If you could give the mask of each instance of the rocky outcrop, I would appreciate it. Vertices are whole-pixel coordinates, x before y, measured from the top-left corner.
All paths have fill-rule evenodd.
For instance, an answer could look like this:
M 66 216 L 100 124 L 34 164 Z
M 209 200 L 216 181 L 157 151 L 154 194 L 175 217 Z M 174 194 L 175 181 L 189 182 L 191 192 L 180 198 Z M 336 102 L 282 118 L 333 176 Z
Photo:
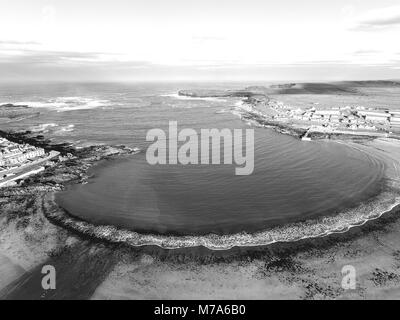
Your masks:
M 35 116 L 39 114 L 39 112 L 33 110 L 26 105 L 25 105 L 4 104 L 0 105 L 0 118 L 17 119 L 15 118 L 30 116 Z

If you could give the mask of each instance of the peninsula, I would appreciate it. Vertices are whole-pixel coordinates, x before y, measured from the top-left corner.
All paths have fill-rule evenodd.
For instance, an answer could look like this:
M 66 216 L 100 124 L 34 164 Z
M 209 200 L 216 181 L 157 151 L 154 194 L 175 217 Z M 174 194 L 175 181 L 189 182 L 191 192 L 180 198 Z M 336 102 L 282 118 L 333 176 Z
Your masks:
M 400 138 L 400 106 L 396 109 L 382 106 L 368 107 L 361 105 L 333 105 L 322 107 L 317 103 L 304 107 L 293 105 L 288 105 L 274 97 L 278 95 L 313 94 L 340 94 L 353 95 L 362 94 L 361 89 L 368 85 L 377 85 L 372 82 L 348 82 L 350 83 L 327 84 L 295 84 L 295 83 L 279 85 L 248 87 L 242 90 L 229 90 L 225 91 L 217 90 L 181 90 L 178 94 L 182 96 L 203 98 L 212 97 L 242 97 L 243 101 L 240 105 L 243 119 L 253 121 L 262 126 L 272 128 L 280 132 L 297 136 L 305 141 L 314 138 L 327 138 L 340 135 L 348 136 L 384 137 Z M 400 82 L 390 81 L 378 84 L 400 89 Z

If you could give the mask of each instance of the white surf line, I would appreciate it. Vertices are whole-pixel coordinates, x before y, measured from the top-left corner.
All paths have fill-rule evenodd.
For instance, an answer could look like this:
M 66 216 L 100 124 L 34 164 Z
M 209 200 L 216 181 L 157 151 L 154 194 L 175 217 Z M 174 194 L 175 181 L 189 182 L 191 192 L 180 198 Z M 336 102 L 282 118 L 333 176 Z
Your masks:
M 254 233 L 246 233 L 245 235 L 237 234 L 218 236 L 219 240 L 215 242 L 214 235 L 211 234 L 198 236 L 184 236 L 180 237 L 172 236 L 155 235 L 155 234 L 144 235 L 137 232 L 119 228 L 111 225 L 102 225 L 98 226 L 86 221 L 77 219 L 67 213 L 65 210 L 57 211 L 55 216 L 45 210 L 45 215 L 54 218 L 67 227 L 74 229 L 79 232 L 95 238 L 104 240 L 115 243 L 124 243 L 130 246 L 139 247 L 152 245 L 171 250 L 182 248 L 186 248 L 203 246 L 211 250 L 228 250 L 234 247 L 243 247 L 266 246 L 274 243 L 291 242 L 297 242 L 302 240 L 329 236 L 331 234 L 344 233 L 355 227 L 361 226 L 365 224 L 369 221 L 378 219 L 384 214 L 389 212 L 399 205 L 400 201 L 398 196 L 395 202 L 378 213 L 352 223 L 318 233 L 300 236 L 295 238 L 276 238 L 267 235 L 273 230 L 267 230 Z M 54 199 L 54 193 L 48 195 Z
M 82 220 L 78 220 L 57 205 L 62 211 L 57 211 L 55 216 L 50 213 L 45 211 L 45 215 L 55 219 L 61 224 L 65 226 L 92 237 L 115 243 L 124 243 L 132 247 L 155 246 L 170 250 L 202 246 L 211 250 L 228 250 L 234 247 L 253 247 L 270 245 L 274 243 L 284 243 L 297 242 L 301 240 L 324 237 L 338 233 L 344 233 L 353 228 L 364 225 L 369 221 L 378 219 L 384 214 L 389 212 L 399 205 L 400 198 L 396 197 L 394 202 L 387 206 L 377 213 L 372 211 L 371 215 L 360 219 L 351 223 L 341 222 L 345 225 L 341 225 L 338 221 L 339 227 L 330 229 L 314 234 L 308 232 L 304 235 L 298 234 L 298 237 L 287 237 L 279 231 L 290 230 L 293 226 L 295 230 L 301 230 L 303 226 L 301 224 L 274 229 L 269 229 L 253 233 L 222 235 L 215 235 L 211 234 L 196 236 L 181 236 L 183 237 L 155 235 L 157 234 L 144 235 L 137 232 L 119 228 L 111 225 L 105 225 L 97 226 L 89 222 Z M 375 155 L 363 150 L 352 144 L 341 141 L 333 141 L 356 149 L 370 157 L 377 159 Z M 322 223 L 317 221 L 315 227 Z M 54 192 L 52 195 L 54 202 Z

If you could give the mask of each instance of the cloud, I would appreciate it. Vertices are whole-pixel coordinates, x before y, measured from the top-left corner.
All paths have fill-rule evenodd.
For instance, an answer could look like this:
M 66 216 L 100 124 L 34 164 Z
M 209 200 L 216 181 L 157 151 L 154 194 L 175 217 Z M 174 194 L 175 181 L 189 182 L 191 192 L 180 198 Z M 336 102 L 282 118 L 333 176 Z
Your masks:
M 353 16 L 355 12 L 355 6 L 350 4 L 351 5 L 346 5 L 343 7 L 342 7 L 341 11 L 343 15 L 348 16 Z
M 151 69 L 153 65 L 149 62 L 145 61 L 134 61 L 122 60 L 123 56 L 115 53 L 97 52 L 59 51 L 52 51 L 25 49 L 0 49 L 0 81 L 13 80 L 55 80 L 59 81 L 64 80 L 82 80 L 105 79 L 107 75 L 111 75 L 116 78 L 121 74 L 125 73 L 135 73 L 141 70 Z
M 47 6 L 42 7 L 42 24 L 45 26 L 49 27 L 54 25 L 56 17 L 56 14 L 57 12 L 54 6 L 50 5 L 45 5 Z
M 355 51 L 352 53 L 357 56 L 358 56 L 372 55 L 381 53 L 383 52 L 379 50 L 369 49 L 363 49 Z
M 71 51 L 39 50 L 17 47 L 13 48 L 0 49 L 0 82 L 11 81 L 100 81 L 161 80 L 165 81 L 178 80 L 227 80 L 232 79 L 237 80 L 271 78 L 271 80 L 295 78 L 297 74 L 306 77 L 315 77 L 315 79 L 334 76 L 346 73 L 355 77 L 361 74 L 367 78 L 367 70 L 376 77 L 383 72 L 392 78 L 400 63 L 399 61 L 391 61 L 386 65 L 379 64 L 375 65 L 364 63 L 358 59 L 351 61 L 345 59 L 329 60 L 294 61 L 290 63 L 268 63 L 256 62 L 249 64 L 234 60 L 187 60 L 185 64 L 173 65 L 158 64 L 147 61 L 131 60 L 121 54 L 97 51 L 89 52 Z M 373 50 L 359 50 L 358 54 L 364 54 Z
M 381 8 L 369 11 L 357 17 L 350 29 L 358 31 L 362 31 L 379 30 L 390 27 L 400 25 L 400 6 L 393 6 L 391 7 Z
M 133 74 L 142 74 L 147 72 L 154 67 L 151 63 L 144 61 L 122 61 L 119 56 L 101 52 L 81 52 L 59 51 L 48 51 L 22 50 L 17 52 L 0 50 L 0 82 L 9 81 L 18 81 L 22 82 L 27 81 L 105 81 L 128 77 Z
M 226 37 L 220 36 L 210 35 L 206 35 L 204 36 L 194 36 L 191 38 L 195 41 L 222 41 L 226 40 Z
M 34 41 L 24 41 L 6 40 L 0 40 L 0 45 L 8 45 L 17 46 L 34 45 L 40 45 L 41 43 Z
M 83 62 L 88 63 L 97 63 L 115 60 L 116 55 L 118 54 L 101 52 L 87 52 L 65 51 L 50 51 L 26 49 L 14 48 L 12 49 L 9 48 L 5 49 L 0 49 L 0 62 L 38 65 L 41 64 L 64 64 L 68 62 L 75 63 Z

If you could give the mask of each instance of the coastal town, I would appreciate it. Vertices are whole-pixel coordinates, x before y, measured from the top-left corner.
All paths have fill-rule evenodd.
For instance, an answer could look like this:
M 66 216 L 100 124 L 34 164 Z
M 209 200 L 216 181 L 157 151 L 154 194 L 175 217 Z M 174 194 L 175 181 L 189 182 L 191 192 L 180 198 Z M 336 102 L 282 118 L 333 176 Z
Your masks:
M 278 99 L 281 93 L 275 86 L 265 87 L 256 86 L 240 90 L 180 90 L 177 95 L 196 98 L 241 98 L 234 109 L 239 110 L 241 117 L 245 120 L 255 121 L 260 125 L 275 128 L 280 132 L 295 135 L 306 141 L 310 141 L 314 137 L 324 137 L 332 135 L 367 136 L 374 137 L 385 137 L 400 138 L 400 108 L 378 107 L 358 105 L 321 106 L 317 103 L 311 103 L 307 106 L 300 107 L 293 105 L 288 105 Z M 279 89 L 286 88 L 292 88 L 294 84 L 284 86 L 280 84 Z
M 59 152 L 55 151 L 46 152 L 43 148 L 39 148 L 28 144 L 19 144 L 0 137 L 0 188 L 17 184 L 17 182 L 22 180 L 29 176 L 36 174 L 44 170 L 48 161 L 60 155 Z
M 273 121 L 288 124 L 295 126 L 308 128 L 308 132 L 335 133 L 377 136 L 385 136 L 400 134 L 400 112 L 387 109 L 382 109 L 360 106 L 340 106 L 327 109 L 318 109 L 314 106 L 305 109 L 289 107 L 279 101 L 271 100 L 267 102 L 267 110 L 262 114 Z

